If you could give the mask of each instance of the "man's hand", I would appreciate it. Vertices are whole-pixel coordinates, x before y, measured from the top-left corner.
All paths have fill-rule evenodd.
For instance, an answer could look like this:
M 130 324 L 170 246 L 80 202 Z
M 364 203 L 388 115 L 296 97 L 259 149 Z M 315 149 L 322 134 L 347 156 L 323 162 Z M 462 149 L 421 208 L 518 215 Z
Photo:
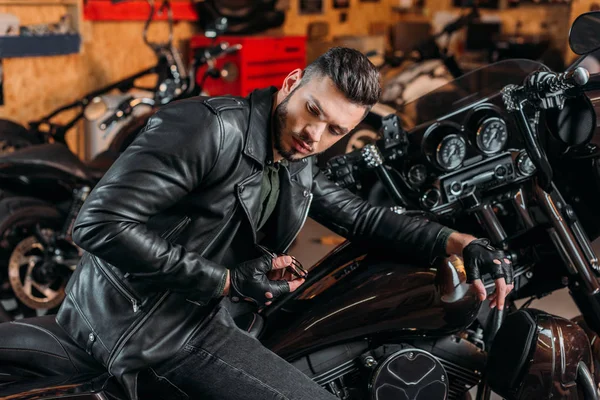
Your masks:
M 464 262 L 467 275 L 467 283 L 472 283 L 478 293 L 480 300 L 485 300 L 487 295 L 485 287 L 481 279 L 481 274 L 490 272 L 495 281 L 496 291 L 489 296 L 490 304 L 491 309 L 497 306 L 500 310 L 504 308 L 505 298 L 513 288 L 513 271 L 511 263 L 502 250 L 494 248 L 487 239 L 477 239 L 473 236 L 454 232 L 449 238 L 447 246 L 447 253 L 462 255 Z
M 291 265 L 293 259 L 289 256 L 281 256 L 274 258 L 264 256 L 257 259 L 249 261 L 238 266 L 232 271 L 228 271 L 227 279 L 223 295 L 231 295 L 233 301 L 243 299 L 256 303 L 260 306 L 264 305 L 269 306 L 272 302 L 267 299 L 273 299 L 285 293 L 295 291 L 298 287 L 304 283 L 305 279 L 295 279 L 287 267 Z

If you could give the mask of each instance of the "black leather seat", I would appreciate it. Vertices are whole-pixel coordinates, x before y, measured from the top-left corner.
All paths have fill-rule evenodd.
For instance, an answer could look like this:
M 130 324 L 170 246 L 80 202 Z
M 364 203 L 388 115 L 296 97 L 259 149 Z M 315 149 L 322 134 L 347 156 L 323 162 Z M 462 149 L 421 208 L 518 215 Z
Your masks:
M 88 174 L 96 180 L 99 180 L 106 172 L 118 157 L 119 153 L 108 150 L 98 154 L 91 160 L 86 163 Z
M 36 377 L 81 374 L 101 374 L 106 372 L 103 366 L 76 345 L 55 321 L 55 316 L 46 316 L 19 320 L 0 324 L 0 374 L 6 374 L 22 377 Z M 256 337 L 260 332 L 264 325 L 262 317 L 254 313 L 245 313 L 236 317 L 235 321 L 238 326 Z
M 77 346 L 63 330 L 55 323 L 55 317 L 51 315 L 40 317 L 24 319 L 0 324 L 0 373 L 18 376 L 47 376 L 81 374 L 102 374 L 105 370 L 102 365 Z
M 0 167 L 4 164 L 13 165 L 19 167 L 41 167 L 50 169 L 54 169 L 61 172 L 78 178 L 82 180 L 94 180 L 94 176 L 85 164 L 63 144 L 55 143 L 50 144 L 46 144 L 31 146 L 9 153 L 4 154 L 0 156 Z

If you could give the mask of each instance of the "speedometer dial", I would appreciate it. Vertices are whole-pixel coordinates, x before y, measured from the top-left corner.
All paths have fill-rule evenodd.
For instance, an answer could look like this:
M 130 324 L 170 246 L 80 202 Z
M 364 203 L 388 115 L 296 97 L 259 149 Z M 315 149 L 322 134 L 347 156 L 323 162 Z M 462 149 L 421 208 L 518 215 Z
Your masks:
M 492 154 L 502 150 L 507 143 L 508 135 L 506 123 L 501 118 L 494 117 L 484 120 L 478 129 L 477 132 L 476 140 L 478 148 L 483 152 L 487 154 Z
M 436 161 L 440 167 L 446 170 L 451 170 L 460 166 L 464 159 L 466 154 L 466 144 L 464 139 L 457 134 L 452 134 L 444 137 L 436 149 Z

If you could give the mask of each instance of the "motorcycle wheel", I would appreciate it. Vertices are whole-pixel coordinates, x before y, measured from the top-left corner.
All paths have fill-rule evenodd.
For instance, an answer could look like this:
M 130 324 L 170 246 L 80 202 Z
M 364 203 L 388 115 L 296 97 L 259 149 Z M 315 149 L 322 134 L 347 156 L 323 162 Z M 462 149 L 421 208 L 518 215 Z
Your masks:
M 10 153 L 21 148 L 36 144 L 41 144 L 40 140 L 29 132 L 24 126 L 9 120 L 4 119 L 0 119 L 0 154 L 6 153 Z
M 79 251 L 72 245 L 55 240 L 64 222 L 60 212 L 55 208 L 36 199 L 24 198 L 9 198 L 0 202 L 0 298 L 7 314 L 13 319 L 21 317 L 31 317 L 56 312 L 65 297 L 65 288 L 68 277 L 66 270 L 72 266 L 65 267 L 60 260 L 72 264 L 71 260 L 78 259 Z

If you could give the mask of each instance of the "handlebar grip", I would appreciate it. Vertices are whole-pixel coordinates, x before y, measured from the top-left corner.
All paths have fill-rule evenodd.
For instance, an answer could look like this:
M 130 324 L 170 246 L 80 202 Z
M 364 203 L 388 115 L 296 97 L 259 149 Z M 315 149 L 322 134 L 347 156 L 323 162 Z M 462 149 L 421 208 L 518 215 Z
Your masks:
M 540 97 L 544 97 L 550 94 L 585 85 L 589 79 L 589 73 L 584 67 L 578 67 L 573 70 L 558 74 L 546 71 L 539 71 L 534 73 L 527 77 L 524 83 L 524 88 L 531 93 Z
M 213 58 L 217 58 L 222 56 L 228 54 L 236 52 L 241 49 L 242 45 L 238 44 L 231 46 L 227 42 L 223 42 L 213 47 L 210 47 L 205 50 L 204 55 L 205 59 Z

